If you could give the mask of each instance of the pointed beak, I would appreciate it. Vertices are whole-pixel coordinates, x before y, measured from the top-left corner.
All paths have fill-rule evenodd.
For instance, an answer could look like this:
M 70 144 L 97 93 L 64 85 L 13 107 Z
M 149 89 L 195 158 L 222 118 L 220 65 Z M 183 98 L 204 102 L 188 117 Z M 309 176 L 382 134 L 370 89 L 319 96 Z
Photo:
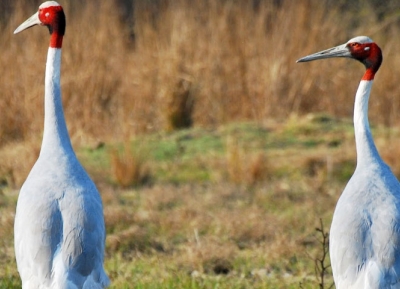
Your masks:
M 296 61 L 297 62 L 306 62 L 315 60 L 322 59 L 337 57 L 352 57 L 350 52 L 348 48 L 347 47 L 347 43 L 332 48 L 315 53 L 304 57 Z
M 39 19 L 39 12 L 37 12 L 33 15 L 19 26 L 14 32 L 14 34 L 16 34 L 22 31 L 35 25 L 37 25 L 41 24 L 41 21 Z

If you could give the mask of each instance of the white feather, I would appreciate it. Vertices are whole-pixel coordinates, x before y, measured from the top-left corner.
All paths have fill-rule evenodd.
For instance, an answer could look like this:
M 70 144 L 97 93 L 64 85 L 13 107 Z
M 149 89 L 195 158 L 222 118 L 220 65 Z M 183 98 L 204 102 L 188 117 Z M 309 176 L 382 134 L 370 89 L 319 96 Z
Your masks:
M 330 255 L 336 288 L 341 289 L 363 288 L 368 289 L 377 288 L 400 289 L 400 184 L 389 168 L 380 157 L 373 141 L 368 122 L 368 101 L 373 81 L 362 80 L 356 94 L 354 113 L 354 120 L 357 154 L 357 166 L 355 171 L 340 198 L 335 209 L 330 232 Z
M 103 269 L 105 236 L 105 229 L 102 204 L 100 196 L 94 184 L 77 159 L 70 142 L 63 111 L 61 98 L 60 81 L 61 49 L 49 48 L 47 57 L 45 83 L 45 116 L 43 141 L 39 157 L 21 189 L 17 205 L 14 229 L 15 251 L 18 269 L 22 280 L 22 289 L 59 289 L 104 288 L 109 285 L 109 280 Z

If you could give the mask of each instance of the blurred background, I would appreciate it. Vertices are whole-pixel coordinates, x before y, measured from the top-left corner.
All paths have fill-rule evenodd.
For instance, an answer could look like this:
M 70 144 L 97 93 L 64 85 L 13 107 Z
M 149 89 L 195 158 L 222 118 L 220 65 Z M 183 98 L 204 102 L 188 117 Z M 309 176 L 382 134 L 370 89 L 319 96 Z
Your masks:
M 384 54 L 384 62 L 377 76 L 370 108 L 370 117 L 375 122 L 391 126 L 398 125 L 400 59 L 398 55 L 400 18 L 399 1 L 357 0 L 300 0 L 296 1 L 274 0 L 125 0 L 89 1 L 67 0 L 62 2 L 67 18 L 67 28 L 63 45 L 62 86 L 64 107 L 70 132 L 74 141 L 85 141 L 84 138 L 109 139 L 122 139 L 149 131 L 170 130 L 193 126 L 213 127 L 235 121 L 249 120 L 259 122 L 270 118 L 284 119 L 291 115 L 301 115 L 312 112 L 326 112 L 334 116 L 351 117 L 355 91 L 363 70 L 360 64 L 350 61 L 324 61 L 308 64 L 295 64 L 297 58 L 342 43 L 357 35 L 367 35 L 380 45 Z M 42 131 L 44 70 L 48 36 L 44 29 L 35 29 L 13 36 L 13 30 L 36 10 L 41 1 L 13 0 L 1 0 L 0 6 L 0 146 L 10 142 L 23 141 L 40 136 Z

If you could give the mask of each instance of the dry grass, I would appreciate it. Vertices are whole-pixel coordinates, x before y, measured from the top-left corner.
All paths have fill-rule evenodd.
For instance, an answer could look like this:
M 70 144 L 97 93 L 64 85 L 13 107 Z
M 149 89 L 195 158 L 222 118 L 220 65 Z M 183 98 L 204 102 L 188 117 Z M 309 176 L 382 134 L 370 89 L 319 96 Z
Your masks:
M 267 157 L 264 152 L 259 152 L 255 153 L 247 150 L 239 144 L 237 139 L 232 136 L 228 136 L 226 144 L 226 163 L 227 179 L 231 182 L 238 184 L 252 185 L 258 182 L 264 181 L 270 177 L 271 170 L 270 167 L 272 165 L 268 163 Z
M 396 54 L 398 27 L 394 16 L 381 21 L 376 20 L 373 7 L 365 6 L 361 16 L 320 1 L 216 1 L 212 2 L 179 0 L 175 1 L 137 2 L 134 10 L 115 9 L 113 0 L 100 3 L 90 1 L 78 5 L 75 0 L 62 2 L 66 11 L 68 25 L 64 43 L 62 73 L 63 98 L 68 125 L 75 143 L 84 143 L 93 138 L 106 140 L 123 139 L 136 133 L 162 129 L 168 130 L 190 126 L 213 126 L 228 122 L 249 119 L 259 121 L 269 118 L 284 118 L 292 114 L 323 111 L 339 116 L 351 116 L 353 95 L 363 68 L 357 63 L 342 61 L 323 61 L 313 64 L 296 64 L 295 60 L 304 55 L 346 41 L 349 37 L 359 34 L 369 34 L 382 46 L 386 59 L 378 76 L 371 103 L 371 118 L 389 125 L 399 123 L 396 77 L 400 61 Z M 36 27 L 14 37 L 12 30 L 36 9 L 35 4 L 21 0 L 8 3 L 6 22 L 0 28 L 0 70 L 2 77 L 0 84 L 0 135 L 1 143 L 29 139 L 42 134 L 43 79 L 48 33 Z M 358 29 L 359 18 L 369 23 Z
M 132 148 L 130 143 L 126 142 L 121 151 L 115 148 L 110 151 L 111 167 L 112 176 L 115 182 L 120 186 L 124 188 L 135 186 L 142 185 L 149 181 L 150 177 L 150 173 L 148 165 L 146 164 L 144 152 L 136 148 Z
M 2 147 L 0 154 L 1 163 L 0 168 L 0 182 L 8 187 L 15 188 L 19 188 L 25 180 L 32 167 L 39 155 L 40 149 L 40 142 L 26 142 L 24 143 L 12 143 Z

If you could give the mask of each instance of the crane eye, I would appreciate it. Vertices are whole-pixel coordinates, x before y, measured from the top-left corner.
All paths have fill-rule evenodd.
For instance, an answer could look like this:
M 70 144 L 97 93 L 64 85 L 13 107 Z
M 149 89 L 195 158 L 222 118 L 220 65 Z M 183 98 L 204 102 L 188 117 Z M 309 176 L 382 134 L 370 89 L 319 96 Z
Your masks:
M 358 47 L 359 45 L 360 44 L 355 42 L 350 44 L 352 47 Z

